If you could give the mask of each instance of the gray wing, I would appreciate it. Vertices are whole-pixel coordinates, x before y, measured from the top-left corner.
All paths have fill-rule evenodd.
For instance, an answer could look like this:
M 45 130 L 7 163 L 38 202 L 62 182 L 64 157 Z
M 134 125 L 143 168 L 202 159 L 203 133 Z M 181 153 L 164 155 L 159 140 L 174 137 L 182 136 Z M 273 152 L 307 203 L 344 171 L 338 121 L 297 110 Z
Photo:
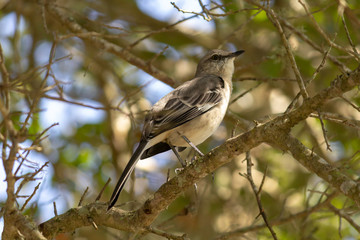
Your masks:
M 224 87 L 224 81 L 221 77 L 214 75 L 204 75 L 206 76 L 199 77 L 187 82 L 168 94 L 157 102 L 146 116 L 143 132 L 143 138 L 150 139 L 160 134 L 183 124 L 207 112 L 219 103 L 222 98 L 221 92 Z

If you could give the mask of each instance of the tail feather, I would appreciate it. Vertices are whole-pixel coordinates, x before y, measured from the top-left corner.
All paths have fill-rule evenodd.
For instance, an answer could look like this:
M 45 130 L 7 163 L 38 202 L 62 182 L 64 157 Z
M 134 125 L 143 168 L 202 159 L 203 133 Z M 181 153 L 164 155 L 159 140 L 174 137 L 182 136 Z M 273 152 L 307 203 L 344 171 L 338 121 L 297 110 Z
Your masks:
M 119 179 L 112 195 L 109 202 L 108 209 L 108 210 L 112 208 L 115 204 L 127 180 L 134 169 L 135 166 L 140 157 L 144 151 L 148 141 L 140 141 L 140 142 L 137 148 L 130 159 Z

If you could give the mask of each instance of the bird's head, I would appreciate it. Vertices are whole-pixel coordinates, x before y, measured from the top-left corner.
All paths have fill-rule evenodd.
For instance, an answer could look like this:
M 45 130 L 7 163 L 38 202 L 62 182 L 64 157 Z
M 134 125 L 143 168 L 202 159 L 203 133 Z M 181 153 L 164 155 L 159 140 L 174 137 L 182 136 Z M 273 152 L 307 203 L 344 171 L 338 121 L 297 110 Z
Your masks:
M 227 51 L 218 49 L 214 49 L 214 50 L 209 51 L 200 61 L 197 67 L 196 76 L 197 77 L 202 76 L 208 74 L 214 74 L 219 76 L 225 79 L 227 79 L 231 80 L 233 72 L 234 72 L 234 60 L 237 56 L 241 55 L 244 51 L 245 50 L 241 50 L 234 52 Z

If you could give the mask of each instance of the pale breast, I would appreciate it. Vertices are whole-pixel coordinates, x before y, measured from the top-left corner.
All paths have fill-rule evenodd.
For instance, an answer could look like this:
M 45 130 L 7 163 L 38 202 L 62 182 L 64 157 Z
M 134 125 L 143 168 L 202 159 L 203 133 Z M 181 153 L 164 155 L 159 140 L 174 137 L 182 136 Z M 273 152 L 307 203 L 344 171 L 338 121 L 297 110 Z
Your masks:
M 221 102 L 212 109 L 211 110 L 192 120 L 170 131 L 166 137 L 168 142 L 174 146 L 183 146 L 187 147 L 189 146 L 183 139 L 180 135 L 186 136 L 190 141 L 196 145 L 200 144 L 212 135 L 216 130 L 221 123 L 225 115 L 229 101 L 230 97 L 230 88 L 226 83 Z

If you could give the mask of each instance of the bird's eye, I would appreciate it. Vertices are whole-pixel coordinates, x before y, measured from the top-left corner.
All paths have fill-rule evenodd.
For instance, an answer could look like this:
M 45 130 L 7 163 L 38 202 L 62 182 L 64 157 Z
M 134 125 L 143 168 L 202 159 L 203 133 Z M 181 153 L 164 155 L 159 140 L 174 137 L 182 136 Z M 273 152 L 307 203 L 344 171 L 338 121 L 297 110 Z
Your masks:
M 220 60 L 221 59 L 220 55 L 219 55 L 216 54 L 212 56 L 211 59 L 217 61 L 215 60 Z

